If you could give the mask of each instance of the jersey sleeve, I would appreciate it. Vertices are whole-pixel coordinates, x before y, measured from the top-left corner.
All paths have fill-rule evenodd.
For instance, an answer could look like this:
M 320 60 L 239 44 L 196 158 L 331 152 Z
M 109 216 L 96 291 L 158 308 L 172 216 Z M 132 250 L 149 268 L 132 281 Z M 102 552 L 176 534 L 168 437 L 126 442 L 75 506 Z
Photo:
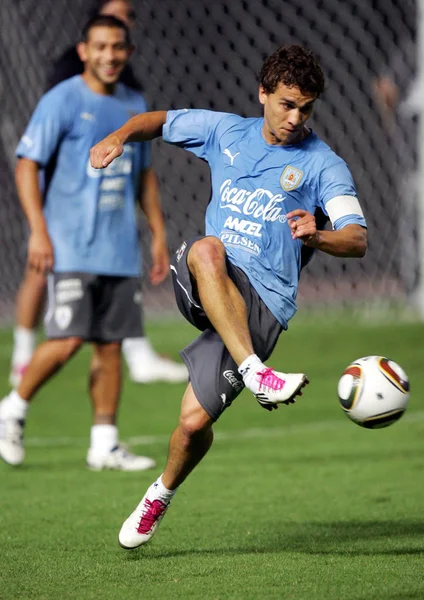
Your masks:
M 322 169 L 319 178 L 319 199 L 320 205 L 324 212 L 329 218 L 335 230 L 340 229 L 350 224 L 356 224 L 366 227 L 366 222 L 360 205 L 357 196 L 356 190 L 351 173 L 345 162 L 340 159 L 339 161 Z
M 205 110 L 193 109 L 183 109 L 181 110 L 172 110 L 167 112 L 167 119 L 163 129 L 162 138 L 168 143 L 181 147 L 194 153 L 198 157 L 208 161 L 209 152 L 213 147 L 222 124 L 232 114 Z
M 70 116 L 67 102 L 64 94 L 57 87 L 42 97 L 37 106 L 23 135 L 20 140 L 16 150 L 16 156 L 20 158 L 25 158 L 35 161 L 43 167 L 46 166 L 56 149 L 58 144 L 64 133 L 68 130 L 70 122 Z

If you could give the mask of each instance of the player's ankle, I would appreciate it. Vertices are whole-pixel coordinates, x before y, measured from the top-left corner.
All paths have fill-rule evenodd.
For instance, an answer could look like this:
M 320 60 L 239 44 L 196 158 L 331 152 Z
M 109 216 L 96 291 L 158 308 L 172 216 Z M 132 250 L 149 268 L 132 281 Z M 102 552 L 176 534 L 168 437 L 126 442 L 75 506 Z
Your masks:
M 239 372 L 242 376 L 245 386 L 250 390 L 252 384 L 255 380 L 255 374 L 260 371 L 266 368 L 260 359 L 256 354 L 251 354 L 241 363 L 238 369 Z
M 162 475 L 151 485 L 151 491 L 155 498 L 161 499 L 167 501 L 165 502 L 170 502 L 174 496 L 178 489 L 178 487 L 171 490 L 164 486 L 162 479 Z

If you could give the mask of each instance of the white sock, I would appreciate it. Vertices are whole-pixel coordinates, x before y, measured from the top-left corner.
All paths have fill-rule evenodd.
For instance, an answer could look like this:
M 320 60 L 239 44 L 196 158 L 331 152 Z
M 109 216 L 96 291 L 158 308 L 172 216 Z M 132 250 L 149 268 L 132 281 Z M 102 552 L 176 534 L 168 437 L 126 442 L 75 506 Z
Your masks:
M 162 474 L 151 487 L 153 488 L 155 496 L 156 496 L 165 500 L 168 502 L 172 499 L 178 489 L 170 490 L 163 485 L 162 478 Z
M 105 454 L 111 451 L 118 443 L 118 431 L 116 425 L 103 424 L 93 425 L 90 432 L 90 449 L 101 454 Z
M 256 372 L 263 369 L 261 368 L 266 368 L 265 366 L 256 354 L 252 354 L 245 359 L 239 366 L 238 371 L 242 376 L 245 383 L 248 378 Z
M 155 353 L 153 349 L 149 339 L 146 337 L 139 337 L 137 338 L 128 338 L 124 339 L 122 346 L 122 351 L 127 362 L 135 361 L 139 361 L 144 359 L 149 360 L 155 356 Z
M 25 420 L 27 412 L 29 407 L 29 403 L 20 397 L 16 390 L 12 390 L 9 394 L 1 403 L 1 410 L 2 414 L 8 417 L 21 420 Z
M 34 350 L 36 339 L 36 334 L 34 330 L 25 328 L 17 325 L 14 329 L 14 347 L 12 357 L 12 365 L 20 365 L 29 363 Z

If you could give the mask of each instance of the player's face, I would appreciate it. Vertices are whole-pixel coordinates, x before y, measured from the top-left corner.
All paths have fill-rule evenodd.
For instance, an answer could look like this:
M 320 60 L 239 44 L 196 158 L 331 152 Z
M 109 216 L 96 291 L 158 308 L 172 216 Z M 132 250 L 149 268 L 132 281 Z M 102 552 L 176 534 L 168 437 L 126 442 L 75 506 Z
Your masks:
M 129 28 L 133 27 L 135 23 L 135 12 L 131 1 L 121 0 L 112 0 L 105 4 L 99 14 L 113 16 L 119 19 L 125 23 Z
M 314 103 L 316 99 L 317 95 L 305 95 L 296 87 L 287 87 L 280 82 L 273 93 L 267 94 L 261 85 L 259 89 L 259 99 L 264 107 L 264 121 L 263 134 L 266 142 L 275 145 L 286 145 L 300 142 L 306 135 L 308 131 L 305 126 L 306 121 L 310 116 L 312 112 Z
M 80 55 L 85 65 L 85 74 L 98 83 L 106 86 L 111 85 L 117 82 L 124 67 L 128 60 L 130 53 L 130 49 L 127 44 L 124 30 L 117 27 L 98 26 L 92 28 L 89 32 L 87 42 L 80 45 Z

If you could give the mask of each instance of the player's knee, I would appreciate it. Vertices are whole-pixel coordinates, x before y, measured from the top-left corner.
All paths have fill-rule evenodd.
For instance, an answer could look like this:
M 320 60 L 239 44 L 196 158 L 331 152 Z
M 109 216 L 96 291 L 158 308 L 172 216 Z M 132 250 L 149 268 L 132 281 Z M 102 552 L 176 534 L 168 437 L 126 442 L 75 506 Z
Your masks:
M 226 254 L 225 247 L 221 241 L 217 237 L 208 236 L 194 243 L 189 252 L 187 259 L 187 263 L 190 270 L 194 275 L 198 272 L 204 273 L 214 271 L 225 267 Z
M 101 357 L 113 357 L 120 356 L 121 352 L 121 342 L 112 342 L 110 343 L 100 344 L 96 346 L 96 354 Z
M 203 408 L 199 406 L 198 409 L 190 411 L 191 412 L 181 414 L 180 419 L 180 429 L 187 440 L 190 440 L 195 438 L 204 436 L 212 426 L 212 421 Z
M 84 342 L 85 341 L 78 337 L 72 337 L 65 339 L 61 340 L 60 343 L 57 355 L 62 363 L 65 363 L 77 352 Z
M 99 344 L 95 346 L 95 351 L 92 358 L 91 369 L 97 369 L 106 366 L 113 363 L 114 364 L 121 360 L 121 342 L 113 342 L 111 343 L 103 344 Z

